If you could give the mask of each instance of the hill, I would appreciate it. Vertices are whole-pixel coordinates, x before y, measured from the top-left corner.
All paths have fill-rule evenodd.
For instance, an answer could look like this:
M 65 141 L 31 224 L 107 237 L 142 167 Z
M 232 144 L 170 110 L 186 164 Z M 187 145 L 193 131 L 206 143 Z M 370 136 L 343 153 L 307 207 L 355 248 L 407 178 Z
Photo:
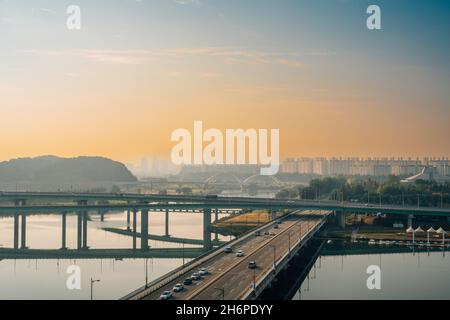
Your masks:
M 45 156 L 34 158 L 23 158 L 0 162 L 0 184 L 20 183 L 41 184 L 92 184 L 118 182 L 120 183 L 137 181 L 136 177 L 121 163 L 102 157 L 90 157 L 62 158 L 54 156 Z

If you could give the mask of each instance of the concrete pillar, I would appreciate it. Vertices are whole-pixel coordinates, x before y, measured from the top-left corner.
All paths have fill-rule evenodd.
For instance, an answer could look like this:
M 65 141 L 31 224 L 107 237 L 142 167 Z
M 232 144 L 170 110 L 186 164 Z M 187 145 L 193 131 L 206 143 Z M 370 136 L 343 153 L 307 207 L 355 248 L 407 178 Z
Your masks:
M 149 249 L 148 240 L 148 209 L 142 209 L 141 212 L 141 248 L 144 252 L 145 251 Z
M 19 212 L 15 212 L 14 215 L 14 249 L 18 249 L 19 247 Z
M 215 222 L 217 223 L 219 219 L 219 210 L 217 207 L 215 210 Z
M 64 212 L 62 214 L 62 240 L 61 249 L 63 250 L 67 249 L 66 242 L 66 228 L 67 222 L 66 224 L 67 218 L 67 214 L 68 213 Z
M 165 236 L 168 237 L 169 237 L 169 209 L 166 209 L 165 214 Z
M 335 213 L 336 218 L 336 222 L 339 227 L 343 229 L 345 229 L 346 225 L 345 217 L 345 213 L 341 211 L 339 211 Z
M 21 216 L 21 249 L 25 249 L 27 248 L 26 243 L 26 212 L 24 211 L 22 211 Z
M 204 249 L 207 250 L 211 250 L 212 248 L 211 235 L 211 209 L 208 208 L 203 210 L 203 233 Z
M 78 212 L 77 215 L 77 248 L 79 251 L 82 247 L 82 216 L 81 212 Z
M 127 212 L 127 229 L 129 232 L 131 227 L 130 218 L 130 209 L 128 209 Z
M 83 224 L 83 249 L 87 249 L 88 247 L 87 241 L 88 227 L 87 225 L 88 221 L 88 212 L 84 210 L 82 218 Z
M 135 209 L 133 209 L 133 219 L 132 223 L 133 223 L 132 229 L 133 235 L 133 249 L 136 250 L 137 246 L 136 244 L 137 240 L 137 220 L 136 222 L 137 216 L 137 210 Z

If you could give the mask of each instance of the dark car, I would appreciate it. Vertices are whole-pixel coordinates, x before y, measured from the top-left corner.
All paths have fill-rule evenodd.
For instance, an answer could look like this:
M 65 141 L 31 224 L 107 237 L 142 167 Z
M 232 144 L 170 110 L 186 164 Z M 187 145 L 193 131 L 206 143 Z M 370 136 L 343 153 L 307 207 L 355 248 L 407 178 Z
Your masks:
M 257 265 L 255 261 L 250 261 L 248 265 L 248 268 L 252 269 L 256 269 L 257 267 Z
M 188 278 L 186 278 L 183 283 L 185 285 L 192 285 L 193 282 L 192 279 Z

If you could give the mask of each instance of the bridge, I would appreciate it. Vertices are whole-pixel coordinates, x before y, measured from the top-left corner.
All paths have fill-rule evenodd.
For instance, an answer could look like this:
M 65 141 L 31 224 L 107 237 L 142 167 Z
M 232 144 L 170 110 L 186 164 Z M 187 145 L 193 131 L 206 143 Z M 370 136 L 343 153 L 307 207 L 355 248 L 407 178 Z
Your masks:
M 255 299 L 287 265 L 292 256 L 309 243 L 308 242 L 323 227 L 330 212 L 302 212 L 298 211 L 273 221 L 227 244 L 235 251 L 240 250 L 244 251 L 244 257 L 238 257 L 233 253 L 225 254 L 223 247 L 219 248 L 156 280 L 145 287 L 139 289 L 123 298 L 127 300 L 134 299 L 159 299 L 162 292 L 172 289 L 175 284 L 180 283 L 201 268 L 207 268 L 209 274 L 191 286 L 187 286 L 183 292 L 176 294 L 175 299 L 185 300 L 228 299 L 232 300 Z M 256 261 L 258 267 L 250 270 L 247 264 L 251 261 Z
M 280 210 L 291 211 L 322 211 L 335 212 L 340 226 L 345 227 L 345 213 L 362 214 L 393 214 L 403 216 L 411 222 L 413 217 L 419 215 L 450 217 L 450 209 L 441 208 L 382 205 L 376 206 L 342 202 L 330 201 L 289 200 L 236 197 L 201 196 L 163 195 L 155 195 L 100 193 L 70 193 L 11 192 L 0 192 L 0 215 L 12 215 L 14 219 L 14 249 L 19 249 L 19 234 L 20 236 L 20 249 L 26 249 L 26 219 L 28 215 L 33 214 L 52 213 L 61 215 L 62 243 L 61 248 L 66 250 L 66 224 L 67 214 L 74 212 L 77 216 L 77 249 L 88 249 L 88 222 L 90 212 L 102 213 L 108 211 L 127 211 L 127 224 L 133 235 L 133 249 L 137 249 L 138 232 L 136 223 L 138 212 L 140 216 L 141 250 L 149 250 L 148 222 L 150 213 L 156 211 L 165 211 L 165 237 L 169 239 L 169 215 L 174 212 L 198 213 L 203 214 L 203 244 L 205 250 L 210 250 L 214 247 L 211 238 L 211 218 L 213 211 L 216 222 L 220 212 L 232 212 L 238 214 L 244 212 L 243 210 L 267 210 L 272 212 L 272 218 L 275 219 L 276 212 Z M 21 226 L 19 231 L 19 217 L 21 221 Z

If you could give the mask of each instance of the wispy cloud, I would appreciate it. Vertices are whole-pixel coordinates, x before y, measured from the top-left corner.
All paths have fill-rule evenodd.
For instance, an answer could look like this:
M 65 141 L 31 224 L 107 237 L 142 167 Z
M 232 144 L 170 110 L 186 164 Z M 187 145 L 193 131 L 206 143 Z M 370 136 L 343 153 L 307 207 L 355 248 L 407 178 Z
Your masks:
M 248 50 L 227 48 L 209 47 L 200 47 L 198 48 L 183 48 L 160 50 L 114 50 L 92 49 L 74 50 L 52 51 L 24 50 L 19 52 L 23 53 L 43 55 L 52 57 L 75 56 L 91 60 L 98 63 L 120 65 L 135 65 L 142 64 L 157 58 L 160 59 L 166 58 L 175 59 L 180 59 L 192 57 L 202 57 L 206 58 L 217 59 L 226 64 L 260 65 L 258 66 L 271 65 L 276 65 L 294 68 L 302 68 L 305 64 L 299 60 L 298 55 L 291 53 L 277 53 L 261 52 Z
M 175 3 L 183 5 L 200 5 L 201 3 L 201 1 L 199 0 L 174 0 Z

